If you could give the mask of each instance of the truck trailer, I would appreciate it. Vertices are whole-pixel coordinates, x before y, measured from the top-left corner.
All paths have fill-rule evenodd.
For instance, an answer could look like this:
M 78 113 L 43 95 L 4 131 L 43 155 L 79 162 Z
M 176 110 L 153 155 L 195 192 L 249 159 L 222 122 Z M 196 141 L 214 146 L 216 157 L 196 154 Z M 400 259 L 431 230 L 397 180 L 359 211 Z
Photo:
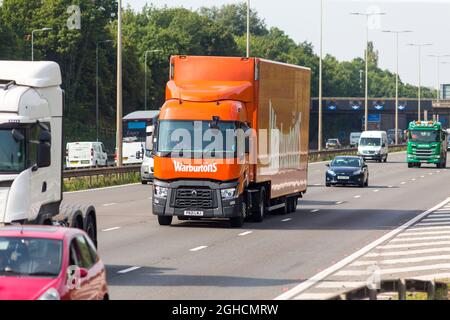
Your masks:
M 170 62 L 170 77 L 166 89 L 166 100 L 161 110 L 152 146 L 154 159 L 153 214 L 158 215 L 159 225 L 170 225 L 175 215 L 181 220 L 192 220 L 216 218 L 229 219 L 232 227 L 241 227 L 245 219 L 261 222 L 266 214 L 274 210 L 284 214 L 295 212 L 299 198 L 307 191 L 311 71 L 307 68 L 255 58 L 184 56 L 172 56 Z
M 65 151 L 63 144 L 63 117 L 64 93 L 61 88 L 62 80 L 59 65 L 53 62 L 36 62 L 0 61 L 0 226 L 15 224 L 51 225 L 56 224 L 71 227 L 75 227 L 85 230 L 94 242 L 97 243 L 96 217 L 95 207 L 88 205 L 79 205 L 61 206 L 63 195 L 63 159 Z

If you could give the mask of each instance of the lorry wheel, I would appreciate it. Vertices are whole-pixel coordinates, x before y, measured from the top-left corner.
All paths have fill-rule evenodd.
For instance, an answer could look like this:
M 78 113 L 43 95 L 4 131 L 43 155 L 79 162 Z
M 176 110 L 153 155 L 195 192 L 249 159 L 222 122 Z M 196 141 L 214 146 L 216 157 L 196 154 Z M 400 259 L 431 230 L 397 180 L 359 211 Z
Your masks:
M 413 163 L 408 163 L 408 168 L 413 168 Z
M 384 163 L 387 163 L 388 158 L 387 154 L 384 160 Z
M 173 217 L 171 216 L 158 216 L 158 219 L 159 225 L 164 226 L 169 226 L 173 223 L 172 222 Z
M 245 218 L 247 215 L 247 206 L 246 202 L 242 201 L 240 201 L 240 209 L 239 216 L 237 217 L 230 218 L 230 224 L 231 228 L 240 228 L 243 226 L 245 219 Z
M 253 218 L 254 222 L 262 222 L 264 219 L 264 217 L 267 212 L 266 193 L 265 188 L 263 187 L 260 192 L 260 195 L 258 211 L 253 214 Z

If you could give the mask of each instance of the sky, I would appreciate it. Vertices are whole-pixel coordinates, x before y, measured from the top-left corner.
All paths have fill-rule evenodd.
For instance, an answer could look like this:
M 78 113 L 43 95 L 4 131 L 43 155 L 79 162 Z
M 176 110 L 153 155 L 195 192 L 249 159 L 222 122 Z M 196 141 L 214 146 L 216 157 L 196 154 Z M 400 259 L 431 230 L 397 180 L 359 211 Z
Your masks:
M 394 34 L 383 33 L 382 30 L 410 30 L 414 32 L 400 35 L 399 48 L 399 73 L 403 81 L 417 86 L 419 79 L 419 56 L 417 47 L 407 46 L 412 43 L 421 44 L 429 43 L 433 45 L 422 48 L 421 84 L 425 86 L 436 88 L 438 81 L 437 59 L 429 55 L 450 55 L 450 0 L 323 0 L 324 4 L 323 18 L 324 24 L 323 33 L 324 37 L 323 44 L 324 54 L 330 54 L 341 60 L 351 60 L 356 57 L 363 57 L 366 44 L 366 25 L 369 29 L 369 39 L 374 42 L 376 48 L 379 52 L 379 67 L 396 72 L 396 44 Z M 279 27 L 297 42 L 307 41 L 312 42 L 318 55 L 320 40 L 320 0 L 251 0 L 251 7 L 258 12 L 259 16 L 264 19 L 269 27 Z M 130 4 L 134 9 L 138 10 L 147 2 L 156 6 L 183 7 L 195 10 L 203 6 L 219 6 L 223 4 L 243 2 L 240 0 L 124 0 L 125 5 Z M 440 66 L 440 83 L 450 83 L 450 57 L 442 59 Z M 387 13 L 383 16 L 371 17 L 368 24 L 365 17 L 349 15 L 353 12 L 371 13 L 378 12 Z

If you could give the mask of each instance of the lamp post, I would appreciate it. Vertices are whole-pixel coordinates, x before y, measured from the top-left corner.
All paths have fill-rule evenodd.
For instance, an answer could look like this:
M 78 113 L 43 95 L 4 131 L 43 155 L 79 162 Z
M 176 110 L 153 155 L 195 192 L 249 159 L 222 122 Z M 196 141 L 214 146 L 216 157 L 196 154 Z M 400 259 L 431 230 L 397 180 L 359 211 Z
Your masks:
M 419 83 L 418 88 L 418 121 L 422 120 L 421 119 L 421 70 L 422 52 L 422 48 L 426 46 L 430 46 L 433 44 L 427 43 L 419 43 L 421 44 L 415 43 L 410 43 L 412 44 L 408 44 L 408 46 L 415 47 L 419 48 L 418 49 L 418 65 L 419 63 L 418 70 L 418 79 Z
M 246 51 L 246 57 L 249 58 L 250 56 L 250 0 L 247 0 L 247 28 Z
M 144 90 L 145 92 L 144 104 L 145 110 L 148 110 L 147 105 L 147 94 L 148 96 L 147 89 L 147 70 L 148 66 L 147 65 L 147 61 L 148 53 L 161 52 L 163 51 L 161 50 L 147 50 L 145 53 L 145 82 L 144 80 L 145 86 L 144 84 L 145 88 Z
M 401 34 L 410 33 L 413 31 L 407 30 L 398 31 L 390 30 L 385 30 L 384 33 L 388 33 L 395 34 L 396 38 L 396 87 L 395 108 L 395 144 L 397 145 L 399 144 L 398 137 L 398 119 L 399 97 L 399 35 Z
M 446 58 L 450 57 L 450 55 L 427 55 L 432 58 L 436 58 L 437 62 L 437 102 L 441 101 L 440 100 L 440 65 L 446 63 L 441 62 L 441 58 Z
M 373 16 L 379 16 L 387 14 L 385 13 L 380 12 L 376 13 L 368 13 L 354 12 L 356 13 L 351 13 L 351 15 L 358 16 L 362 16 L 366 18 L 366 43 L 365 64 L 365 131 L 369 130 L 368 129 L 368 61 L 369 55 L 368 57 L 369 45 L 369 18 Z
M 117 47 L 117 101 L 116 128 L 117 128 L 116 132 L 117 166 L 122 166 L 123 162 L 122 160 L 123 156 L 122 152 L 123 134 L 122 130 L 123 104 L 122 79 L 122 0 L 118 0 L 118 24 Z
M 96 140 L 98 143 L 99 139 L 99 45 L 105 43 L 111 43 L 114 41 L 112 40 L 105 40 L 103 41 L 97 42 L 96 47 Z
M 318 122 L 318 151 L 322 151 L 323 131 L 322 127 L 323 123 L 323 116 L 322 112 L 323 112 L 322 108 L 323 108 L 322 102 L 323 96 L 323 0 L 321 0 L 320 26 L 320 47 L 319 70 L 319 89 Z
M 42 29 L 37 29 L 32 31 L 32 61 L 34 61 L 34 34 L 38 32 L 52 31 L 51 30 L 53 29 L 51 28 L 40 28 Z

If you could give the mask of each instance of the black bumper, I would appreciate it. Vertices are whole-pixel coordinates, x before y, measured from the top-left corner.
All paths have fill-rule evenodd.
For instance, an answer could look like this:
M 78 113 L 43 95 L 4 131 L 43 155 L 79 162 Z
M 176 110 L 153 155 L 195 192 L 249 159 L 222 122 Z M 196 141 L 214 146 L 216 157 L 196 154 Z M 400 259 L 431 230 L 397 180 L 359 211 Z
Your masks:
M 364 183 L 364 174 L 351 176 L 350 175 L 349 179 L 338 179 L 338 176 L 332 176 L 327 174 L 326 179 L 326 184 L 337 185 L 359 185 L 363 183 Z
M 159 216 L 176 216 L 190 218 L 232 218 L 240 216 L 240 209 L 242 201 L 242 197 L 229 200 L 222 200 L 220 189 L 237 188 L 239 183 L 226 183 L 222 184 L 208 181 L 187 181 L 189 180 L 170 182 L 163 182 L 155 179 L 153 188 L 157 186 L 168 188 L 167 199 L 156 197 L 153 191 L 153 214 Z M 177 190 L 180 189 L 190 188 L 194 189 L 201 188 L 211 190 L 213 205 L 207 207 L 197 206 L 187 206 L 177 205 Z M 186 211 L 193 211 L 202 214 L 190 215 Z

